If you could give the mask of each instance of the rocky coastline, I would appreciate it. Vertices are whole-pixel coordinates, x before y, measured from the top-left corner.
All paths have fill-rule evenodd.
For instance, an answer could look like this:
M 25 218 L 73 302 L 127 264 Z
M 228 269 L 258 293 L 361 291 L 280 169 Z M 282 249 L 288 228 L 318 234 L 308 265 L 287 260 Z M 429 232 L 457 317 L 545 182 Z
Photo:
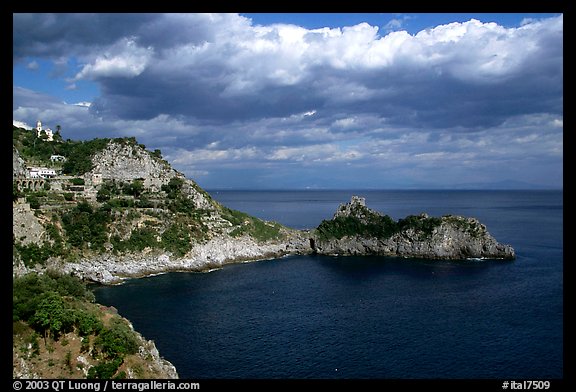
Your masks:
M 229 237 L 217 237 L 204 244 L 194 246 L 189 254 L 183 257 L 175 257 L 171 254 L 165 252 L 133 253 L 121 255 L 115 255 L 110 253 L 102 254 L 76 262 L 64 262 L 58 259 L 51 259 L 47 264 L 47 268 L 53 268 L 79 277 L 84 280 L 104 284 L 120 284 L 126 279 L 143 277 L 170 272 L 206 272 L 221 268 L 226 264 L 246 262 L 277 258 L 289 255 L 310 253 L 305 246 L 308 240 L 304 236 L 294 235 L 290 240 L 283 242 L 259 243 L 248 237 L 235 238 Z
M 84 244 L 82 252 L 71 258 L 66 254 L 49 258 L 41 265 L 22 261 L 19 253 L 13 256 L 13 275 L 18 276 L 31 271 L 54 269 L 75 275 L 85 280 L 105 284 L 116 284 L 125 279 L 175 271 L 206 271 L 221 268 L 224 264 L 275 258 L 296 254 L 345 255 L 376 255 L 411 258 L 444 259 L 515 259 L 514 248 L 498 243 L 477 219 L 457 216 L 431 217 L 421 214 L 396 221 L 367 207 L 364 197 L 356 196 L 339 206 L 332 219 L 323 221 L 317 228 L 309 230 L 295 230 L 273 222 L 266 222 L 237 211 L 231 210 L 212 199 L 210 195 L 156 154 L 151 153 L 132 138 L 111 140 L 92 157 L 92 169 L 74 180 L 84 183 L 74 195 L 77 200 L 31 209 L 28 199 L 18 198 L 13 201 L 13 237 L 17 247 L 53 245 L 58 237 L 71 236 L 70 228 L 63 230 L 63 214 L 84 199 L 98 209 L 109 202 L 107 215 L 116 220 L 101 229 L 106 237 L 103 248 L 91 250 L 90 244 Z M 168 231 L 188 237 L 185 252 L 174 253 L 156 245 Z M 69 177 L 49 179 L 50 191 L 45 193 L 48 201 L 63 197 L 72 189 Z M 33 184 L 26 176 L 26 163 L 14 146 L 13 151 L 13 177 L 16 184 Z M 151 241 L 135 250 L 117 248 L 131 239 L 134 234 L 152 233 Z M 138 192 L 147 194 L 145 201 L 131 193 L 98 199 L 105 186 L 119 193 L 139 185 Z M 171 241 L 181 241 L 172 234 Z M 132 203 L 133 207 L 124 207 L 124 203 Z M 92 230 L 86 224 L 81 230 Z M 181 222 L 174 227 L 173 220 Z
M 104 284 L 119 284 L 126 279 L 143 277 L 169 272 L 205 272 L 221 268 L 227 264 L 278 258 L 290 255 L 309 254 L 348 256 L 376 255 L 393 257 L 444 260 L 489 259 L 512 260 L 516 257 L 514 250 L 510 245 L 500 244 L 477 219 L 458 216 L 446 216 L 439 218 L 431 218 L 424 213 L 413 218 L 421 222 L 432 219 L 435 226 L 427 232 L 421 229 L 409 227 L 394 233 L 385 239 L 360 233 L 338 237 L 326 238 L 318 228 L 313 230 L 295 230 L 290 232 L 286 239 L 279 241 L 258 242 L 249 236 L 233 237 L 226 235 L 217 236 L 202 244 L 195 245 L 189 253 L 182 257 L 176 257 L 168 252 L 148 251 L 117 255 L 110 252 L 100 254 L 74 262 L 67 262 L 54 258 L 49 259 L 44 268 L 55 269 L 80 277 L 84 280 Z M 341 205 L 334 215 L 333 220 L 344 218 L 357 220 L 360 224 L 370 225 L 367 220 L 383 216 L 379 213 L 366 207 L 364 198 L 353 196 L 350 202 Z M 28 272 L 24 265 L 16 265 L 15 271 Z
M 501 244 L 487 231 L 487 227 L 474 218 L 450 215 L 437 218 L 422 214 L 394 222 L 392 219 L 366 207 L 365 198 L 353 196 L 350 202 L 339 206 L 331 222 L 323 222 L 324 225 L 339 221 L 344 221 L 354 228 L 345 234 L 327 236 L 320 232 L 321 224 L 313 239 L 313 249 L 315 253 L 329 255 L 374 255 L 409 258 L 418 258 L 452 260 L 471 259 L 498 259 L 511 260 L 515 258 L 514 249 L 509 245 Z M 392 227 L 386 232 L 377 225 Z
M 132 138 L 111 140 L 92 157 L 92 169 L 76 177 L 63 175 L 47 180 L 32 177 L 17 149 L 13 147 L 13 277 L 22 276 L 30 272 L 43 273 L 51 270 L 75 276 L 85 281 L 106 285 L 121 284 L 124 280 L 172 272 L 208 272 L 229 264 L 309 254 L 348 256 L 377 255 L 395 257 L 445 260 L 486 259 L 511 260 L 515 258 L 514 249 L 497 241 L 477 219 L 458 216 L 431 217 L 421 214 L 396 221 L 367 207 L 364 198 L 355 195 L 348 203 L 341 204 L 332 218 L 309 230 L 295 230 L 273 222 L 266 222 L 238 211 L 231 210 L 217 202 L 194 182 L 175 170 L 157 154 L 147 151 Z M 178 378 L 175 367 L 160 357 L 154 343 L 141 338 L 142 356 L 154 360 L 150 372 L 169 378 Z M 13 375 L 20 378 L 35 378 L 39 374 L 15 353 Z

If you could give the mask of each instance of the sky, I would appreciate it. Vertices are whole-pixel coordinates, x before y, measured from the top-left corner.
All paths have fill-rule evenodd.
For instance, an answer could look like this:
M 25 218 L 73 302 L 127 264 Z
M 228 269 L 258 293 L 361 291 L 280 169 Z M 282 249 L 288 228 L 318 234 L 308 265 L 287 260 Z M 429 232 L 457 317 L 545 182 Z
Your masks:
M 435 13 L 413 14 L 295 14 L 145 14 L 141 13 L 95 14 L 13 14 L 13 123 L 30 128 L 40 119 L 44 127 L 54 129 L 60 124 L 63 139 L 88 140 L 97 137 L 134 136 L 150 150 L 161 149 L 164 160 L 206 189 L 428 189 L 563 188 L 563 14 L 445 14 Z

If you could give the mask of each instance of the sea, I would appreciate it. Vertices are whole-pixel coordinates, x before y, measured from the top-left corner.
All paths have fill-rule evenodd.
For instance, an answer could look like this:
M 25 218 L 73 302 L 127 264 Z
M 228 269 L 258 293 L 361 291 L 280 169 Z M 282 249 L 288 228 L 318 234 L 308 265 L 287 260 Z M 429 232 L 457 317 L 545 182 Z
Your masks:
M 234 264 L 206 273 L 181 272 L 128 280 L 119 286 L 97 286 L 93 288 L 98 303 L 115 307 L 146 338 L 154 341 L 161 355 L 175 365 L 181 379 L 219 379 L 394 380 L 458 379 L 539 380 L 562 379 L 564 375 L 563 194 L 562 190 L 508 191 L 384 190 L 256 191 L 210 190 L 212 197 L 227 207 L 298 229 L 310 229 L 331 218 L 339 205 L 350 200 L 352 195 L 365 197 L 367 206 L 395 219 L 424 212 L 432 216 L 452 214 L 478 218 L 498 241 L 514 247 L 517 257 L 514 261 L 491 260 L 442 261 L 381 257 L 286 256 L 282 258 Z

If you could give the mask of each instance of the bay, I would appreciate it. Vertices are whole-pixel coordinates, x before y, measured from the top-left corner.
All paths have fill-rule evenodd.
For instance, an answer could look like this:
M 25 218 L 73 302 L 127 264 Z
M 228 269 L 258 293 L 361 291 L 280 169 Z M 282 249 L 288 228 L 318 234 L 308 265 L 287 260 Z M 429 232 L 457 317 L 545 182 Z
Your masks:
M 452 262 L 372 257 L 291 256 L 279 259 L 231 265 L 209 273 L 171 273 L 153 277 L 130 280 L 119 286 L 94 288 L 96 299 L 102 304 L 115 306 L 146 338 L 154 340 L 161 354 L 175 365 L 181 377 L 189 379 L 537 379 L 563 378 L 563 193 L 559 191 L 232 191 L 211 190 L 209 194 L 228 207 L 299 229 L 315 228 L 323 219 L 330 219 L 339 204 L 348 201 L 353 194 L 365 197 L 367 206 L 396 219 L 423 212 L 433 216 L 450 214 L 477 217 L 499 241 L 514 246 L 517 256 L 515 261 L 480 261 Z

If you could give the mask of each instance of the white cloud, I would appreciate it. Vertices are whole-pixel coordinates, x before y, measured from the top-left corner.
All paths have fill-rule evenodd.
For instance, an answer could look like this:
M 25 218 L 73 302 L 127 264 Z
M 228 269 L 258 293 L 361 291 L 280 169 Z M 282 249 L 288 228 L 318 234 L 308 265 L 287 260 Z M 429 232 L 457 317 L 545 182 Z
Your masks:
M 342 129 L 348 129 L 358 125 L 355 118 L 353 118 L 349 117 L 349 118 L 340 119 L 336 120 L 333 124 L 334 127 Z
M 17 120 L 13 120 L 13 124 L 14 126 L 26 129 L 32 129 L 33 127 L 22 121 Z
M 133 39 L 129 38 L 124 38 L 110 48 L 105 54 L 99 55 L 94 59 L 92 63 L 86 64 L 79 73 L 75 76 L 74 80 L 87 79 L 94 79 L 106 77 L 133 77 L 142 73 L 146 67 L 152 55 L 152 49 L 139 47 Z
M 182 165 L 186 165 L 217 161 L 222 162 L 232 162 L 236 163 L 246 160 L 253 159 L 259 156 L 259 151 L 253 147 L 246 147 L 248 148 L 212 149 L 178 150 L 171 154 L 172 159 L 175 164 Z
M 307 165 L 314 163 L 339 162 L 346 162 L 354 160 L 358 160 L 362 158 L 363 154 L 351 147 L 343 147 L 333 143 L 326 143 L 322 144 L 317 144 L 299 147 L 280 147 L 272 149 L 270 153 L 266 155 L 265 159 L 272 161 L 284 161 L 301 162 Z
M 82 107 L 86 107 L 89 108 L 92 104 L 91 102 L 81 101 L 83 102 L 78 102 L 73 104 L 73 105 Z
M 30 62 L 26 65 L 27 70 L 28 69 L 34 71 L 39 69 L 39 63 L 37 61 L 34 60 Z

